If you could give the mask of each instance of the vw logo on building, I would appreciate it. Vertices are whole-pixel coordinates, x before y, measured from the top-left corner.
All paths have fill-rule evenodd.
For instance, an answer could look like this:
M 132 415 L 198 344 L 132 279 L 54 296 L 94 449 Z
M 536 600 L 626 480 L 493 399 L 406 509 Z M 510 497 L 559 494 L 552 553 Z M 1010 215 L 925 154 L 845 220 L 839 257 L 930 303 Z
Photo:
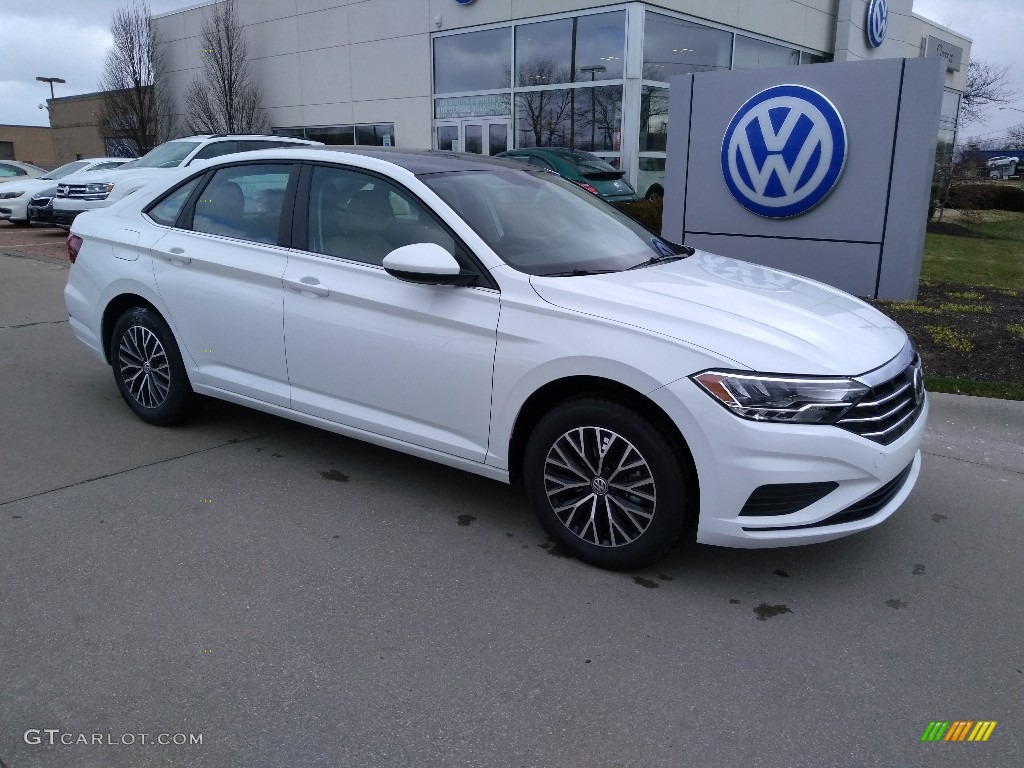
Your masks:
M 848 145 L 845 126 L 836 108 L 825 96 L 808 87 L 790 84 L 771 87 L 757 94 L 744 103 L 732 119 L 725 133 L 721 155 L 722 170 L 729 189 L 739 203 L 755 214 L 771 218 L 785 218 L 803 214 L 824 200 L 835 186 L 844 168 Z
M 868 7 L 866 21 L 866 26 L 868 41 L 871 47 L 876 48 L 882 45 L 885 39 L 887 29 L 888 15 L 888 0 L 871 0 Z

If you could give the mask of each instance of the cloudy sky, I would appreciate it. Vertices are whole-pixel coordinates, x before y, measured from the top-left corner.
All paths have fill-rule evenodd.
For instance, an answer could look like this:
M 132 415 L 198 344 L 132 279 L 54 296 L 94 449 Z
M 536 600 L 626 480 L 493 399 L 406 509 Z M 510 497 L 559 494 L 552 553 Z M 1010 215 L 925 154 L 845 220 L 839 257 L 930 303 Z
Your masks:
M 0 124 L 48 125 L 47 113 L 37 108 L 49 95 L 49 85 L 34 80 L 35 76 L 62 77 L 68 81 L 66 85 L 55 84 L 56 96 L 95 92 L 104 54 L 110 43 L 109 22 L 112 13 L 124 0 L 0 0 L 0 26 L 3 30 L 4 40 L 0 54 Z M 1011 87 L 1020 91 L 1020 97 L 1011 106 L 1017 109 L 991 110 L 986 124 L 966 126 L 964 136 L 999 137 L 1008 127 L 1024 123 L 1024 48 L 1019 39 L 1024 26 L 1024 0 L 915 0 L 914 8 L 916 12 L 973 38 L 972 57 L 1001 66 L 1010 66 Z M 153 12 L 158 13 L 199 4 L 196 0 L 149 0 Z

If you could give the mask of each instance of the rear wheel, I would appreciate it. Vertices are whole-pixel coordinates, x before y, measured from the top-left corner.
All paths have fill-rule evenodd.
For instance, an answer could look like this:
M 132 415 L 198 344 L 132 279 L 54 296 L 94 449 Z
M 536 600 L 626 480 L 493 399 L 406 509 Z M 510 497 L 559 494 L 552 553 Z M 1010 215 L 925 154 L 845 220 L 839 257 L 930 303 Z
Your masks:
M 686 521 L 691 462 L 661 431 L 633 410 L 612 401 L 580 399 L 564 403 L 545 416 L 534 429 L 525 452 L 524 476 L 527 493 L 542 525 L 557 542 L 584 561 L 602 567 L 618 570 L 643 568 L 663 557 L 681 535 Z
M 197 398 L 191 387 L 177 346 L 170 328 L 158 314 L 147 308 L 137 307 L 127 311 L 120 317 L 113 330 L 111 344 L 112 367 L 118 388 L 129 407 L 144 421 L 157 425 L 169 425 L 181 422 L 194 410 Z

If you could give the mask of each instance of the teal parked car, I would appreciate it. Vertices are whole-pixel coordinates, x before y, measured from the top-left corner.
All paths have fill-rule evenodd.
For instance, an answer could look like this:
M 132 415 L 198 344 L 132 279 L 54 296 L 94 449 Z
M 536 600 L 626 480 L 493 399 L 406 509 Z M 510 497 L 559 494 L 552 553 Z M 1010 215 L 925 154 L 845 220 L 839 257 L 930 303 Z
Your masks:
M 598 156 L 587 152 L 561 148 L 522 148 L 499 153 L 497 157 L 519 161 L 540 168 L 552 171 L 573 182 L 590 192 L 609 202 L 631 202 L 639 199 L 634 189 L 622 178 L 625 174 Z

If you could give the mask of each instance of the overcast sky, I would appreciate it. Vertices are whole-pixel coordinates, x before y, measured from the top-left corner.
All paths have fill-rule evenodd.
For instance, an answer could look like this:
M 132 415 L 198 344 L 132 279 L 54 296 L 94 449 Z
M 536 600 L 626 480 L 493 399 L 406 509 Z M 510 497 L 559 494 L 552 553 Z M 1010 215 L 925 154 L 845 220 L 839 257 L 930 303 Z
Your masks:
M 64 96 L 95 91 L 105 52 L 110 43 L 109 24 L 112 12 L 123 4 L 123 0 L 0 0 L 0 26 L 3 30 L 3 43 L 0 49 L 0 124 L 48 125 L 47 112 L 37 108 L 49 95 L 49 85 L 34 80 L 36 76 L 61 77 L 68 81 L 66 85 L 55 84 L 55 95 Z M 1022 93 L 1011 106 L 1018 110 L 990 110 L 986 124 L 966 126 L 961 136 L 998 137 L 1009 127 L 1024 123 L 1024 46 L 1020 43 L 1024 28 L 1024 0 L 914 0 L 914 11 L 974 39 L 972 57 L 1001 66 L 1010 66 L 1010 85 Z M 154 14 L 197 4 L 197 0 L 149 0 Z

